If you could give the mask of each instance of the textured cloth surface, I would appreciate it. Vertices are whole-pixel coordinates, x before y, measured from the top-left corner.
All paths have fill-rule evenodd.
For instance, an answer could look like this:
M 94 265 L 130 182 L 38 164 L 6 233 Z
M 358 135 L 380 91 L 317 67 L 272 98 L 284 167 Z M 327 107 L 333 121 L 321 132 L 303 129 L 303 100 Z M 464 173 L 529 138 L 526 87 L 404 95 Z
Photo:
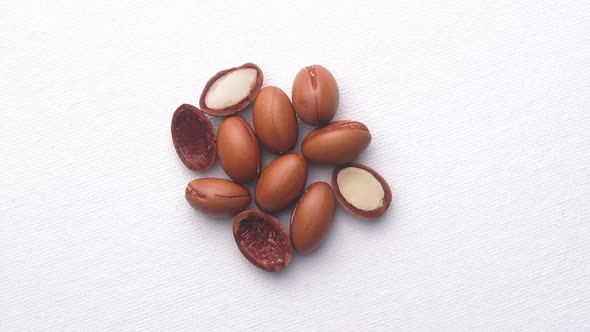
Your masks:
M 590 1 L 466 1 L 446 2 L 402 1 L 365 2 L 129 1 L 2 1 L 0 8 L 0 331 L 92 331 L 235 330 L 320 331 L 451 330 L 492 329 L 590 330 Z M 376 169 L 388 180 L 394 193 L 392 208 L 381 220 L 369 222 L 354 218 L 339 207 L 332 230 L 323 245 L 311 256 L 296 255 L 288 269 L 276 275 L 256 269 L 240 254 L 233 240 L 230 219 L 212 219 L 192 210 L 183 197 L 189 180 L 203 176 L 225 176 L 218 163 L 205 174 L 188 171 L 176 156 L 169 133 L 172 113 L 181 103 L 197 104 L 203 86 L 216 71 L 252 61 L 264 70 L 266 85 L 278 85 L 290 95 L 292 81 L 300 67 L 318 62 L 332 71 L 341 89 L 341 105 L 335 119 L 360 120 L 370 128 L 374 141 L 358 160 Z M 329 180 L 331 167 L 312 167 L 308 182 Z M 287 227 L 291 210 L 276 215 Z M 313 128 L 300 123 L 300 140 Z M 240 114 L 251 122 L 250 107 Z M 265 151 L 264 165 L 272 159 Z

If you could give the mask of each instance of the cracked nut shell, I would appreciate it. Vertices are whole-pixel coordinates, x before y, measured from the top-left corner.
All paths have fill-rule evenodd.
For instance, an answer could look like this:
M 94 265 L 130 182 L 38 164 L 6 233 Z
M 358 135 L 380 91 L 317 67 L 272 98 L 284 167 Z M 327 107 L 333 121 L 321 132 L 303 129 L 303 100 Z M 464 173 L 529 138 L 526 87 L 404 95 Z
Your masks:
M 219 178 L 201 178 L 189 182 L 185 192 L 186 199 L 192 207 L 204 213 L 219 216 L 232 216 L 246 208 L 251 200 L 251 196 L 247 188 L 230 180 Z
M 177 108 L 173 115 L 171 126 L 171 130 L 174 147 L 181 161 L 191 170 L 204 171 L 209 169 L 215 161 L 216 151 L 215 136 L 212 124 L 206 115 L 200 110 L 194 106 L 187 104 L 183 104 Z
M 305 123 L 316 126 L 328 123 L 332 120 L 335 115 L 338 108 L 339 100 L 339 90 L 336 81 L 331 73 L 325 67 L 318 65 L 313 65 L 301 69 L 295 78 L 292 89 L 292 99 L 293 105 L 297 114 Z
M 292 245 L 288 233 L 279 221 L 274 217 L 259 211 L 251 210 L 240 212 L 234 219 L 233 224 L 233 233 L 235 241 L 240 251 L 252 264 L 261 269 L 271 272 L 276 272 L 282 270 L 289 265 L 292 257 Z

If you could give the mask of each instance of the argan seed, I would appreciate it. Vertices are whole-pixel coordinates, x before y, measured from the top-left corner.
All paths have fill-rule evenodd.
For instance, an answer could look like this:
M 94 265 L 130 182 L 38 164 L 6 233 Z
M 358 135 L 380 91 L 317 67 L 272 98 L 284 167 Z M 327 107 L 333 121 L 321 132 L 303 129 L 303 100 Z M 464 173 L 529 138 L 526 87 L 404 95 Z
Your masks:
M 391 190 L 384 178 L 371 168 L 365 165 L 353 163 L 340 166 L 335 169 L 332 174 L 332 186 L 334 190 L 338 201 L 347 211 L 356 216 L 366 219 L 374 219 L 383 215 L 390 205 L 392 198 Z
M 372 137 L 367 127 L 362 123 L 355 121 L 336 121 L 328 124 L 309 133 L 304 139 L 302 143 L 302 154 L 310 161 L 325 164 L 340 164 L 349 163 L 353 161 L 367 148 L 371 141 Z
M 334 117 L 339 106 L 339 90 L 336 81 L 330 72 L 325 68 L 319 65 L 313 65 L 301 69 L 295 78 L 292 89 L 292 97 L 293 105 L 297 114 L 305 123 L 316 126 L 329 123 Z
M 234 114 L 242 110 L 253 101 L 261 89 L 263 80 L 263 74 L 260 68 L 256 64 L 248 63 L 241 66 L 220 71 L 211 78 L 206 84 L 200 98 L 200 108 L 206 113 L 215 116 L 225 116 Z
M 246 208 L 251 200 L 251 196 L 247 188 L 230 180 L 219 178 L 203 178 L 190 181 L 185 191 L 185 197 L 192 207 L 204 213 L 219 216 L 232 216 Z
M 244 119 L 238 116 L 231 116 L 224 119 L 220 124 L 217 135 L 217 155 L 223 168 L 229 177 L 233 180 L 240 183 L 248 183 L 255 179 L 260 173 L 262 163 L 260 146 L 252 128 Z
M 307 253 L 317 248 L 328 232 L 331 227 L 334 217 L 336 205 L 336 199 L 333 191 L 329 184 L 324 182 L 315 182 L 306 189 L 294 210 L 291 217 L 290 234 L 293 246 L 299 253 Z
M 272 161 L 262 172 L 256 186 L 255 193 L 255 202 L 262 211 L 273 212 L 279 211 L 285 208 L 299 197 L 304 190 L 307 178 L 307 163 L 304 157 L 300 154 L 291 153 L 280 157 Z
M 267 86 L 262 89 L 256 98 L 253 108 L 253 122 L 256 133 L 263 145 L 271 152 L 275 154 L 280 154 L 288 152 L 294 148 L 298 137 L 298 126 L 296 116 L 292 105 L 287 95 L 280 89 L 273 86 Z

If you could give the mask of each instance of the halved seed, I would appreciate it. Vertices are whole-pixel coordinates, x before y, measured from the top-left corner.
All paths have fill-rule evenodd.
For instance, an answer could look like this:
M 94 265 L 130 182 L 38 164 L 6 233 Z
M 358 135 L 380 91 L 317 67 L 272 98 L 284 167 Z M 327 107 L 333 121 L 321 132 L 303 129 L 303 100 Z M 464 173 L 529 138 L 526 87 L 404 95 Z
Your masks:
M 374 219 L 383 215 L 390 206 L 392 198 L 391 190 L 387 182 L 381 175 L 371 168 L 365 165 L 356 163 L 351 163 L 335 168 L 332 174 L 332 187 L 340 204 L 349 212 L 354 215 L 366 219 Z
M 257 79 L 257 70 L 253 68 L 243 68 L 227 73 L 215 81 L 208 90 L 205 97 L 205 102 L 208 108 L 219 110 L 236 104 L 248 96 L 255 84 Z
M 365 170 L 354 167 L 348 167 L 343 169 L 338 173 L 337 178 L 338 186 L 343 197 L 356 208 L 369 211 L 382 207 L 385 194 L 383 187 L 373 175 Z
M 217 116 L 227 116 L 239 112 L 248 106 L 256 97 L 260 91 L 264 78 L 261 69 L 256 65 L 252 63 L 247 63 L 241 66 L 220 71 L 208 80 L 201 94 L 199 102 L 202 111 L 210 115 Z

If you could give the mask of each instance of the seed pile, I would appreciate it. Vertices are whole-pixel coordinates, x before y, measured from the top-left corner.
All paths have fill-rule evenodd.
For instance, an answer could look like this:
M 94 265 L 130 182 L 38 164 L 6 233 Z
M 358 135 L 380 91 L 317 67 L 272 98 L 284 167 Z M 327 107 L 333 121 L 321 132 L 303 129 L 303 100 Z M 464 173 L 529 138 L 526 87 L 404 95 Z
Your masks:
M 290 264 L 294 248 L 300 253 L 308 253 L 317 248 L 328 232 L 333 222 L 337 201 L 351 214 L 364 219 L 373 219 L 382 216 L 388 208 L 392 199 L 390 187 L 383 177 L 370 167 L 353 162 L 370 144 L 372 137 L 369 130 L 362 122 L 341 120 L 331 122 L 337 111 L 339 103 L 339 91 L 335 78 L 327 69 L 319 65 L 308 66 L 300 70 L 293 83 L 291 101 L 281 88 L 270 86 L 263 87 L 263 72 L 256 64 L 248 63 L 241 66 L 217 72 L 206 84 L 200 98 L 200 108 L 187 104 L 180 105 L 173 114 L 171 129 L 174 146 L 181 161 L 191 170 L 207 171 L 217 158 L 229 179 L 217 178 L 202 178 L 190 181 L 185 191 L 185 198 L 191 206 L 205 214 L 233 217 L 233 235 L 240 252 L 254 265 L 269 272 L 280 271 Z M 336 165 L 331 178 L 331 184 L 319 181 L 306 187 L 309 162 Z M 298 136 L 297 116 L 306 124 L 319 127 L 308 134 L 302 141 L 301 154 L 289 152 L 295 148 Z M 281 211 L 298 200 L 291 216 L 289 233 L 271 214 Z M 255 202 L 261 211 L 245 210 L 252 200 L 251 192 L 242 184 L 251 182 L 257 179 L 254 196 Z M 253 128 L 237 114 L 253 102 Z M 277 157 L 262 170 L 262 154 L 260 144 Z M 215 136 L 215 131 L 207 115 L 224 117 Z

